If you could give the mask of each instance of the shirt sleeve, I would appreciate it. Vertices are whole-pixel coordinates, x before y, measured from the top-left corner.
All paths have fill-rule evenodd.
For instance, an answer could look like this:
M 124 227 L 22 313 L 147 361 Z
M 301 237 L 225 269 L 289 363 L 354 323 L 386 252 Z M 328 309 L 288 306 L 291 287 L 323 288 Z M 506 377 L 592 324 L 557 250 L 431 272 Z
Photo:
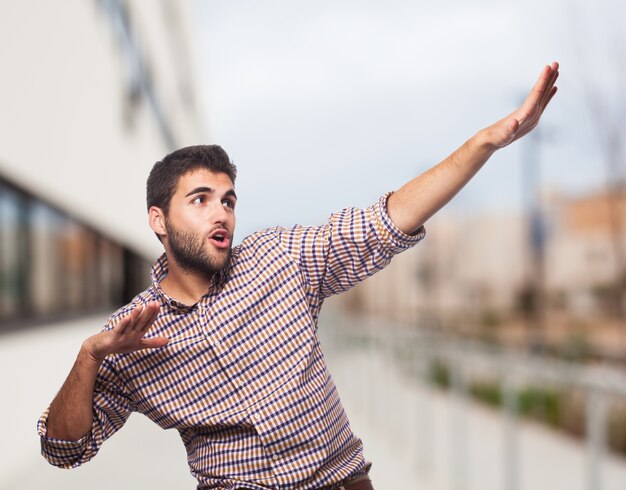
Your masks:
M 354 208 L 347 208 L 331 215 L 325 225 L 318 227 L 309 227 L 297 226 L 287 229 L 282 229 L 280 237 L 283 245 L 297 262 L 308 284 L 322 299 L 334 294 L 344 292 L 389 264 L 393 256 L 415 245 L 425 237 L 425 230 L 422 225 L 412 236 L 404 233 L 396 226 L 388 215 L 386 206 L 390 191 L 372 205 L 364 209 Z
M 93 404 L 94 415 L 91 430 L 79 440 L 73 441 L 57 439 L 47 436 L 47 425 L 49 406 L 38 421 L 37 428 L 41 443 L 41 452 L 43 456 L 50 464 L 63 468 L 71 468 L 76 467 L 88 461 L 95 456 L 104 441 L 122 427 L 134 409 L 132 402 L 124 392 L 123 384 L 117 372 L 113 358 L 107 357 L 100 368 L 96 380 Z

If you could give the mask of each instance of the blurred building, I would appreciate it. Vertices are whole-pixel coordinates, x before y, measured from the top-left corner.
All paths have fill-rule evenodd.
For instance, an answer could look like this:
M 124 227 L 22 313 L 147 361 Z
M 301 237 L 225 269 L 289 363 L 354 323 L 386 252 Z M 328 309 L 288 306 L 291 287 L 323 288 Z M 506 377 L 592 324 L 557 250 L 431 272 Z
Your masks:
M 188 1 L 164 0 L 149 2 L 134 0 L 69 0 L 61 2 L 22 1 L 0 3 L 0 59 L 3 65 L 0 80 L 0 296 L 0 330 L 9 328 L 22 320 L 45 320 L 57 316 L 110 308 L 125 301 L 148 283 L 148 266 L 162 249 L 146 223 L 145 182 L 152 164 L 173 149 L 205 140 L 198 110 L 191 36 L 191 7 Z
M 422 322 L 450 314 L 454 316 L 470 314 L 474 316 L 486 310 L 511 308 L 528 275 L 528 260 L 524 237 L 526 223 L 519 214 L 510 214 L 465 217 L 443 214 L 427 223 L 427 238 L 414 248 L 395 257 L 389 267 L 363 283 L 347 294 L 345 300 L 352 307 L 391 315 L 398 319 Z
M 557 200 L 553 206 L 553 223 L 546 257 L 547 267 L 546 288 L 554 293 L 560 293 L 567 305 L 577 312 L 593 314 L 616 306 L 608 304 L 617 295 L 623 295 L 626 270 L 624 262 L 626 249 L 626 194 L 622 192 L 611 192 L 597 192 L 577 198 Z
M 535 265 L 529 220 L 522 213 L 474 215 L 466 217 L 444 213 L 427 223 L 427 239 L 415 248 L 396 257 L 388 268 L 357 287 L 345 296 L 347 305 L 360 310 L 377 312 L 412 321 L 453 316 L 467 321 L 489 312 L 513 312 L 522 307 L 524 291 L 529 284 L 536 285 L 532 275 L 540 274 L 544 308 L 568 309 L 574 314 L 605 315 L 612 311 L 608 302 L 618 294 L 623 294 L 625 278 L 624 257 L 626 250 L 626 195 L 598 192 L 580 197 L 545 195 L 542 207 L 542 264 Z

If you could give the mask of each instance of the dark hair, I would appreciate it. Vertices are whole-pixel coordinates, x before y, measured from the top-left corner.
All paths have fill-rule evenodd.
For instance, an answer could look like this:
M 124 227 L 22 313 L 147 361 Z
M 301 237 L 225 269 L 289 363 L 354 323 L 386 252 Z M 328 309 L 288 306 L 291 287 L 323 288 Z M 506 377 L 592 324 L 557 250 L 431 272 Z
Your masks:
M 147 208 L 154 206 L 161 208 L 167 215 L 171 198 L 174 193 L 180 177 L 189 172 L 198 169 L 206 169 L 215 173 L 225 173 L 234 184 L 237 171 L 226 152 L 219 145 L 198 145 L 181 148 L 173 152 L 154 164 L 147 181 Z

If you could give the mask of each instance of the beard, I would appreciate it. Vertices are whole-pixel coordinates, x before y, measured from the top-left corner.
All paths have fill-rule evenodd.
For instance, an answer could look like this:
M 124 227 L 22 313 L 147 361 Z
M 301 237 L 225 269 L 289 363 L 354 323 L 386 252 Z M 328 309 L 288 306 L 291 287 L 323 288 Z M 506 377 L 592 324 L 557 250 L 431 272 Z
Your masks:
M 231 255 L 232 242 L 228 250 L 211 252 L 207 247 L 207 239 L 201 235 L 196 233 L 183 231 L 176 228 L 166 219 L 165 224 L 172 256 L 181 269 L 187 272 L 198 273 L 209 277 L 226 268 L 229 263 Z

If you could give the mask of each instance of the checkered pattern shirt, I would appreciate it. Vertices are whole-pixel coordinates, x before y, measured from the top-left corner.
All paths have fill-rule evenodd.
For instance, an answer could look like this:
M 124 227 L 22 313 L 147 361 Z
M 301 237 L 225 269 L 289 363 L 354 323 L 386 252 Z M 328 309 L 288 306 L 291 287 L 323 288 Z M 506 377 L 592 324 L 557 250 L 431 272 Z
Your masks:
M 132 412 L 141 412 L 162 428 L 178 430 L 185 445 L 191 472 L 199 481 L 198 489 L 295 489 L 337 488 L 342 482 L 369 470 L 370 463 L 364 460 L 361 441 L 352 432 L 334 384 L 329 374 L 316 333 L 318 316 L 324 298 L 346 290 L 387 265 L 395 254 L 412 246 L 425 236 L 423 227 L 413 235 L 404 234 L 393 224 L 386 211 L 387 194 L 367 209 L 348 208 L 332 215 L 324 226 L 314 227 L 271 228 L 251 235 L 233 249 L 225 281 L 216 276 L 214 286 L 194 305 L 181 304 L 163 292 L 159 285 L 169 269 L 165 254 L 153 265 L 151 286 L 110 317 L 104 329 L 109 329 L 135 306 L 158 299 L 162 311 L 146 336 L 167 336 L 171 341 L 163 348 L 108 356 L 100 368 L 95 387 L 92 431 L 78 441 L 65 441 L 46 437 L 47 410 L 37 424 L 44 457 L 52 464 L 66 468 L 78 466 L 94 457 L 103 442 L 121 428 Z

